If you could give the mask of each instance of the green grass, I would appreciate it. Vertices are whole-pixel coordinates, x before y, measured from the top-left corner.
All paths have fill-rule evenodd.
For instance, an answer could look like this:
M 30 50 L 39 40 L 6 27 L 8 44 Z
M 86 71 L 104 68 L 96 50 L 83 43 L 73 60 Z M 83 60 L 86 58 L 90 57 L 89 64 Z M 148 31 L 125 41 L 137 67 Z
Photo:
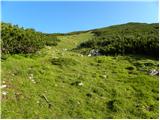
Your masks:
M 77 35 L 59 36 L 61 40 L 56 47 L 46 47 L 33 56 L 15 55 L 9 56 L 6 60 L 2 60 L 2 84 L 6 84 L 7 88 L 2 88 L 2 92 L 7 91 L 8 92 L 6 96 L 2 95 L 2 118 L 138 118 L 158 118 L 159 93 L 158 88 L 158 76 L 151 76 L 146 73 L 150 69 L 158 69 L 158 61 L 150 58 L 139 56 L 108 56 L 88 57 L 72 51 L 71 50 L 76 47 L 79 43 L 92 37 L 92 35 L 89 31 L 88 33 L 82 33 Z

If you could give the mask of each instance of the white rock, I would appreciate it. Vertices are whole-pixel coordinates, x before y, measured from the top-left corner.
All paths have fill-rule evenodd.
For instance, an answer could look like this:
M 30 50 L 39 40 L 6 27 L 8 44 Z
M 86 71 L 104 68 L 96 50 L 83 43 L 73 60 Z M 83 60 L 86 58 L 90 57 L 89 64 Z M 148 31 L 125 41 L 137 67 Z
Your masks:
M 8 86 L 6 85 L 2 85 L 1 88 L 6 88 Z
M 91 56 L 91 54 L 88 54 L 88 56 Z
M 147 73 L 152 76 L 157 75 L 159 75 L 159 71 L 154 69 L 155 70 L 151 70 Z
M 77 85 L 82 86 L 83 86 L 83 83 L 82 82 Z
M 32 79 L 31 81 L 34 83 L 36 83 L 35 80 Z
M 2 81 L 3 85 L 5 82 L 6 81 Z
M 65 49 L 62 50 L 67 51 L 66 47 Z
M 104 75 L 102 76 L 105 78 L 108 76 Z
M 7 93 L 8 92 L 4 91 L 3 90 L 2 95 L 7 95 Z

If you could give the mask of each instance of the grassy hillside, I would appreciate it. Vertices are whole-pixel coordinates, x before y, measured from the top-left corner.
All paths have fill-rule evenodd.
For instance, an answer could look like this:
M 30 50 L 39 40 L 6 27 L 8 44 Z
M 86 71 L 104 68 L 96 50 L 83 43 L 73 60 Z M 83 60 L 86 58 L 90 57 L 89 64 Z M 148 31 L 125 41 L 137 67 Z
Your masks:
M 1 97 L 2 105 L 2 118 L 138 118 L 158 118 L 159 95 L 158 82 L 158 76 L 154 75 L 149 75 L 147 71 L 151 70 L 158 69 L 158 60 L 150 56 L 140 55 L 136 55 L 98 56 L 90 56 L 79 54 L 80 48 L 77 53 L 72 50 L 80 45 L 79 44 L 94 38 L 95 34 L 90 31 L 67 35 L 59 35 L 58 38 L 60 41 L 57 46 L 46 46 L 32 55 L 20 54 L 8 55 L 8 59 L 2 60 L 2 77 L 1 83 L 2 99 Z

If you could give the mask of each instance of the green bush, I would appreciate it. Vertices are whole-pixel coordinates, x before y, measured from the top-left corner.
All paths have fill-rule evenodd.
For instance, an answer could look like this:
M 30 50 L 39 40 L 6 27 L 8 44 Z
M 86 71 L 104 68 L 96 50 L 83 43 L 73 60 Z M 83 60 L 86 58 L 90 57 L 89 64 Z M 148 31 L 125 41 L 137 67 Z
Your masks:
M 23 27 L 21 28 L 16 25 L 12 25 L 7 23 L 1 23 L 1 45 L 2 55 L 5 54 L 16 54 L 20 53 L 25 54 L 30 53 L 34 53 L 46 45 L 56 45 L 57 43 L 57 38 L 54 36 L 44 34 L 40 32 L 37 32 L 33 29 L 24 29 Z
M 123 54 L 121 55 L 128 54 L 141 54 L 146 55 L 153 56 L 158 58 L 159 52 L 159 44 L 158 29 L 158 24 L 138 24 L 130 23 L 128 24 L 123 25 L 108 27 L 110 28 L 105 28 L 93 31 L 91 31 L 95 34 L 95 38 L 92 39 L 88 41 L 81 43 L 77 48 L 79 49 L 84 48 L 99 49 L 100 53 L 104 55 L 112 55 Z

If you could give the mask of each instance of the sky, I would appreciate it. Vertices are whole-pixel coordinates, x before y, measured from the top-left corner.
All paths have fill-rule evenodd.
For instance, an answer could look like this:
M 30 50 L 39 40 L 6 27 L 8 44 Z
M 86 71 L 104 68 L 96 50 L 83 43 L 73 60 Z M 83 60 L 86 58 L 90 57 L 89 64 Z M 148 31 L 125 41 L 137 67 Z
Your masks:
M 58 2 L 50 1 L 26 1 L 28 2 L 22 1 L 3 1 L 1 4 L 1 21 L 14 24 L 18 24 L 20 27 L 29 28 L 33 28 L 39 31 L 47 33 L 64 33 L 68 32 L 86 30 L 104 27 L 117 24 L 121 24 L 129 22 L 133 22 L 152 23 L 158 22 L 158 1 L 153 0 L 155 1 L 148 0 L 139 2 L 137 1 L 121 1 L 121 2 L 118 0 L 117 2 L 113 1 L 98 1 L 94 1 L 90 2 L 82 1 L 77 2 L 71 1 L 62 1 Z

